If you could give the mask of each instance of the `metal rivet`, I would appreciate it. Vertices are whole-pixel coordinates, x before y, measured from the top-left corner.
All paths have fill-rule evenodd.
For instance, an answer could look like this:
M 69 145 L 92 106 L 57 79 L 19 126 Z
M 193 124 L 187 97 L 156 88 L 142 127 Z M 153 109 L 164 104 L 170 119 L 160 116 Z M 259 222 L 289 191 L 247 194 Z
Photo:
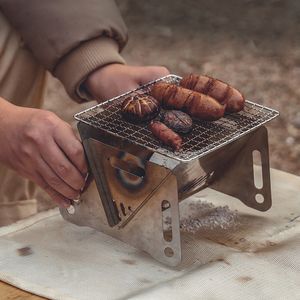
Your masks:
M 256 194 L 255 197 L 256 202 L 260 204 L 262 204 L 264 201 L 264 196 L 261 194 Z

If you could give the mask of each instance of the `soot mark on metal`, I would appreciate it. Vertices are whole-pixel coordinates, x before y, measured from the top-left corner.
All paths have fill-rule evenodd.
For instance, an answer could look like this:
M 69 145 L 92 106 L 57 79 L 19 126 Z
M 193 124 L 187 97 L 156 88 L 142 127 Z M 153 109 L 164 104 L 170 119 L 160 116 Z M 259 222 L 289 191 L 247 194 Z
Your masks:
M 253 278 L 249 276 L 238 276 L 236 280 L 241 283 L 245 283 L 250 281 L 254 279 Z
M 128 265 L 136 265 L 136 261 L 131 259 L 121 259 L 120 261 Z
M 19 256 L 25 256 L 32 255 L 33 253 L 33 252 L 30 246 L 27 246 L 17 249 L 17 252 Z
M 127 190 L 132 191 L 136 191 L 140 189 L 145 185 L 146 181 L 146 177 L 141 177 L 133 175 L 123 170 L 115 168 L 115 172 L 117 180 L 122 184 L 120 185 L 124 186 Z M 122 151 L 120 151 L 117 158 L 126 162 L 131 162 L 137 165 L 140 169 L 145 169 L 145 159 L 140 159 L 142 158 L 135 157 L 134 161 L 132 161 L 133 157 L 129 157 L 126 152 Z

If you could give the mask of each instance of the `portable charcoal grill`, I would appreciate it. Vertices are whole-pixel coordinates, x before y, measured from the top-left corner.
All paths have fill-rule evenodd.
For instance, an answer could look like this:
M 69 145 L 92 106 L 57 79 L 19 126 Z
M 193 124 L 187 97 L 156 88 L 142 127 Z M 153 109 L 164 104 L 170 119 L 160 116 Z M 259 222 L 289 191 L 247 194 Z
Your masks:
M 147 128 L 147 124 L 136 125 L 123 120 L 120 111 L 120 105 L 127 96 L 148 93 L 154 83 L 161 80 L 178 84 L 181 78 L 175 75 L 168 75 L 132 91 L 90 108 L 75 115 L 91 172 L 93 174 L 100 198 L 87 197 L 81 201 L 74 201 L 70 209 L 61 209 L 61 214 L 65 219 L 78 225 L 92 227 L 117 238 L 147 252 L 159 261 L 171 266 L 177 266 L 181 261 L 181 250 L 179 216 L 179 202 L 208 186 L 216 190 L 237 198 L 250 207 L 264 212 L 271 207 L 271 195 L 267 129 L 262 125 L 279 115 L 278 111 L 247 101 L 244 110 L 238 113 L 228 115 L 215 122 L 195 121 L 192 133 L 183 137 L 183 145 L 180 151 L 174 152 L 161 144 Z M 262 186 L 255 187 L 253 165 L 253 153 L 256 149 L 261 154 Z M 166 226 L 164 221 L 167 217 L 172 225 Z

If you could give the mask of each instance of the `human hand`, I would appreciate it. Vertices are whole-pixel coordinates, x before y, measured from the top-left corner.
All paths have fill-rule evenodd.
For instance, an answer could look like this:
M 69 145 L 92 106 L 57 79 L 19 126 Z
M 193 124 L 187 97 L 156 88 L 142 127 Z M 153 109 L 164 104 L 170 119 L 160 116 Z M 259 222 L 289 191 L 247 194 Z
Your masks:
M 0 98 L 0 139 L 1 143 L 0 154 L 0 161 L 16 171 L 22 176 L 28 178 L 36 183 L 49 194 L 52 199 L 60 206 L 67 207 L 70 205 L 70 199 L 74 199 L 78 197 L 81 189 L 85 183 L 85 175 L 87 171 L 83 148 L 81 143 L 75 135 L 70 125 L 57 117 L 54 113 L 44 110 L 20 107 L 11 104 Z
M 124 93 L 130 90 L 135 89 L 141 85 L 145 84 L 148 82 L 169 74 L 169 71 L 165 67 L 157 66 L 132 66 L 117 64 L 110 64 L 97 70 L 90 74 L 85 82 L 85 87 L 94 98 L 99 102 L 101 102 L 108 99 Z

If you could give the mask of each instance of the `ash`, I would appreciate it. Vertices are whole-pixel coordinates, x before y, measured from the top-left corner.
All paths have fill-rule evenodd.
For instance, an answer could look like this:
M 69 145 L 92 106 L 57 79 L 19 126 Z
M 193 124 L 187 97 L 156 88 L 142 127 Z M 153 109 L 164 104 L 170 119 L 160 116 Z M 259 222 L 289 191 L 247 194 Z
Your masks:
M 184 209 L 186 217 L 180 218 L 180 227 L 181 231 L 191 233 L 195 233 L 213 231 L 220 231 L 235 230 L 240 223 L 238 213 L 236 210 L 230 210 L 228 206 L 215 206 L 211 203 L 204 201 L 198 201 L 185 205 Z M 165 220 L 166 225 L 170 226 L 171 222 L 171 218 L 167 217 Z

